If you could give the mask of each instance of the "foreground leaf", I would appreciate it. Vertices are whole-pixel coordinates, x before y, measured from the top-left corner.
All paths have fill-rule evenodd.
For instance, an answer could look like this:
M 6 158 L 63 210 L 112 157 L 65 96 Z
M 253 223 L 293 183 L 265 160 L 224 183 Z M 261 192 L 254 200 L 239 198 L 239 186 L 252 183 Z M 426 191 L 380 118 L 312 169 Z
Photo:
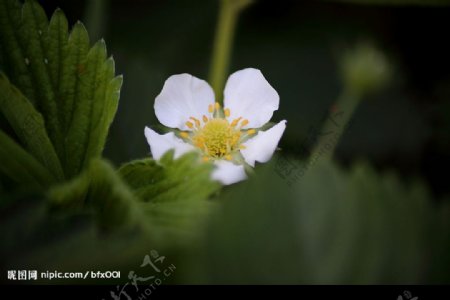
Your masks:
M 439 248 L 432 246 L 435 239 L 441 233 L 432 231 L 436 212 L 433 208 L 429 194 L 421 182 L 405 185 L 393 174 L 378 174 L 367 164 L 359 163 L 346 172 L 330 162 L 324 163 L 319 162 L 295 182 L 291 187 L 275 172 L 273 163 L 256 170 L 255 177 L 224 194 L 220 199 L 223 203 L 223 211 L 217 215 L 211 225 L 205 247 L 196 247 L 193 265 L 201 264 L 206 272 L 200 272 L 196 282 L 207 283 L 234 283 L 335 284 L 397 284 L 430 282 L 430 269 L 426 263 Z
M 22 94 L 19 90 L 12 85 L 4 75 L 0 73 L 0 111 L 6 118 L 23 145 L 27 151 L 31 154 L 59 180 L 63 179 L 64 175 L 59 159 L 48 136 L 45 128 L 44 121 L 41 114 L 36 111 L 32 105 Z M 16 152 L 11 152 L 9 156 L 14 156 Z
M 0 172 L 4 174 L 13 181 L 19 184 L 26 185 L 28 189 L 35 189 L 44 190 L 57 181 L 55 177 L 38 161 L 7 135 L 0 130 Z

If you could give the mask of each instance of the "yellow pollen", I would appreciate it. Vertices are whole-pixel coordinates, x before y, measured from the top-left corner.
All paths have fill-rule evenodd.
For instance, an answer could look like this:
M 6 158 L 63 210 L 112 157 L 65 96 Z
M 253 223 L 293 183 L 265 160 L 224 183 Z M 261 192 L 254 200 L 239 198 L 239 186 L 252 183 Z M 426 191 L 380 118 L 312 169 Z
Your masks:
M 182 138 L 188 138 L 189 136 L 190 135 L 186 132 L 181 132 L 180 135 Z
M 207 156 L 214 159 L 231 157 L 231 153 L 239 149 L 239 143 L 241 136 L 241 132 L 231 126 L 226 119 L 220 118 L 213 118 L 208 121 L 203 127 L 198 129 L 192 137 L 192 144 L 202 150 L 203 153 Z
M 200 121 L 197 119 L 193 117 L 190 117 L 190 119 L 194 121 L 196 126 L 199 127 L 200 127 Z
M 241 126 L 241 127 L 245 127 L 244 126 L 248 125 L 249 121 L 246 119 L 242 121 Z
M 203 121 L 204 123 L 208 122 L 208 120 L 207 116 L 203 115 Z
M 249 135 L 252 135 L 256 133 L 256 130 L 255 129 L 251 129 L 247 131 L 248 136 Z
M 232 160 L 232 156 L 229 154 L 225 156 L 225 159 L 231 161 Z
M 193 123 L 192 123 L 188 121 L 188 122 L 185 123 L 187 127 L 188 126 L 191 130 L 193 127 Z
M 229 117 L 230 115 L 230 108 L 229 110 L 228 108 L 224 110 L 224 113 L 226 117 Z
M 209 113 L 213 113 L 214 111 L 214 105 L 212 104 L 211 103 L 208 107 L 208 109 Z
M 209 161 L 209 157 L 205 156 L 201 158 L 203 159 L 202 160 L 205 162 Z
M 243 117 L 240 117 L 232 121 L 231 126 L 234 127 L 237 125 L 242 118 Z

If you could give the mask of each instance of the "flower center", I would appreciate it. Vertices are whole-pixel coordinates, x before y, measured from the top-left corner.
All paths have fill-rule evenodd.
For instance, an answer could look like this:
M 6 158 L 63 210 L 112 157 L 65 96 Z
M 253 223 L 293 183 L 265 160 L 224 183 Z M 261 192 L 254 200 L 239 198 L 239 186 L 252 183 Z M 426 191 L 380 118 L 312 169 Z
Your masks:
M 230 123 L 226 117 L 230 117 L 230 110 L 226 109 L 222 110 L 218 102 L 213 105 L 209 105 L 210 118 L 204 115 L 201 121 L 191 116 L 189 121 L 185 124 L 193 131 L 183 131 L 179 135 L 188 142 L 201 150 L 205 161 L 211 159 L 222 159 L 233 160 L 233 156 L 241 149 L 246 148 L 241 143 L 250 135 L 255 133 L 255 129 L 245 130 L 241 128 L 248 124 L 248 120 L 242 120 L 242 117 L 235 119 Z
M 237 146 L 239 146 L 239 142 L 241 134 L 240 131 L 230 125 L 226 119 L 218 118 L 214 118 L 208 122 L 201 128 L 197 132 L 192 138 L 194 145 L 201 149 L 207 155 L 214 158 L 221 158 L 230 154 L 235 151 Z

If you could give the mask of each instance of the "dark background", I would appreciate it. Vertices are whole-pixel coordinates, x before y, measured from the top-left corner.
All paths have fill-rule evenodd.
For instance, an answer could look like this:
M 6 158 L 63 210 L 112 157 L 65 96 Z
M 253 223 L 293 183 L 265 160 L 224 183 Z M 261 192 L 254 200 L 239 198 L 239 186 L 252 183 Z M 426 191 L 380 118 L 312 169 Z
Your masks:
M 230 73 L 245 67 L 259 67 L 281 96 L 280 110 L 274 115 L 276 120 L 285 118 L 290 122 L 281 146 L 287 153 L 305 138 L 311 126 L 316 126 L 327 107 L 335 101 L 341 89 L 337 68 L 338 57 L 342 50 L 360 41 L 369 41 L 385 52 L 393 64 L 394 76 L 388 89 L 370 97 L 360 105 L 354 118 L 355 126 L 344 135 L 336 156 L 344 163 L 360 157 L 368 158 L 379 169 L 394 169 L 403 174 L 425 177 L 435 194 L 440 195 L 448 193 L 447 174 L 450 164 L 450 117 L 450 67 L 448 33 L 450 26 L 450 8 L 444 7 L 362 5 L 314 1 L 255 1 L 241 16 L 236 35 Z M 203 79 L 207 79 L 219 1 L 145 1 L 141 0 L 123 1 L 101 1 L 102 8 L 97 12 L 93 8 L 98 1 L 48 1 L 40 1 L 50 15 L 57 6 L 65 11 L 71 25 L 80 18 L 86 25 L 92 41 L 104 36 L 111 54 L 115 57 L 117 73 L 125 76 L 118 113 L 110 133 L 105 155 L 116 164 L 146 156 L 149 151 L 143 135 L 144 126 L 157 124 L 153 109 L 154 98 L 159 93 L 166 78 L 173 74 L 186 72 Z

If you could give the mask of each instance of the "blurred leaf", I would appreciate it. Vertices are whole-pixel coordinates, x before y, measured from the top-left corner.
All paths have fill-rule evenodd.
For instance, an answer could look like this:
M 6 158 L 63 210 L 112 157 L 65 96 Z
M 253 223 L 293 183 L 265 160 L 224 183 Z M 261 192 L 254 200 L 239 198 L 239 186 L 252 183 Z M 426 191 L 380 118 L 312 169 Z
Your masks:
M 42 189 L 46 188 L 55 182 L 55 178 L 44 166 L 1 130 L 0 131 L 0 172 L 4 174 L 14 181 L 23 185 L 26 185 L 28 189 L 34 189 L 35 188 Z
M 432 221 L 434 213 L 427 190 L 419 181 L 405 187 L 394 174 L 379 175 L 366 163 L 355 164 L 349 171 L 344 171 L 332 164 L 322 161 L 309 170 L 291 188 L 275 172 L 273 164 L 259 168 L 254 178 L 227 192 L 220 199 L 223 203 L 223 211 L 215 217 L 202 252 L 194 251 L 196 258 L 192 264 L 202 264 L 197 282 L 216 283 L 284 283 L 333 284 L 416 283 L 425 281 L 428 270 L 426 263 L 433 254 L 430 244 L 433 240 Z
M 431 282 L 438 284 L 448 284 L 450 281 L 450 256 L 448 255 L 450 252 L 450 198 L 448 197 L 442 201 L 439 206 L 439 214 L 437 214 L 435 231 L 437 236 L 432 246 L 434 247 L 433 255 L 429 263 L 431 270 Z
M 33 265 L 54 266 L 60 268 L 78 267 L 82 265 L 103 267 L 116 269 L 125 266 L 129 268 L 132 261 L 138 266 L 143 253 L 152 249 L 160 251 L 183 251 L 193 244 L 197 244 L 204 232 L 205 226 L 217 204 L 206 199 L 221 186 L 210 179 L 211 164 L 199 163 L 199 157 L 194 153 L 187 154 L 174 161 L 172 152 L 168 152 L 158 163 L 151 159 L 145 159 L 124 165 L 117 174 L 107 162 L 95 159 L 82 174 L 65 184 L 52 188 L 48 195 L 51 200 L 53 216 L 63 215 L 68 225 L 68 215 L 75 217 L 85 216 L 99 224 L 103 232 L 115 229 L 114 234 L 98 235 L 93 227 L 75 229 L 73 224 L 58 233 L 62 238 L 48 241 L 32 247 L 33 251 L 24 251 L 21 256 L 13 259 L 15 263 Z M 45 226 L 51 225 L 40 223 L 40 232 L 45 232 Z M 62 253 L 71 252 L 70 261 Z M 141 200 L 137 195 L 146 196 Z
M 49 193 L 49 197 L 52 201 L 53 208 L 68 213 L 94 213 L 95 217 L 99 224 L 100 228 L 107 230 L 136 225 L 136 217 L 140 214 L 137 210 L 137 200 L 133 195 L 128 187 L 123 182 L 110 164 L 102 160 L 93 160 L 88 168 L 80 175 L 67 183 L 52 188 Z
M 12 85 L 4 75 L 0 73 L 0 110 L 6 118 L 20 140 L 27 150 L 32 155 L 58 179 L 62 179 L 64 177 L 60 162 L 46 131 L 42 115 L 36 111 L 31 103 L 23 95 L 19 90 Z M 9 154 L 14 157 L 14 151 Z

